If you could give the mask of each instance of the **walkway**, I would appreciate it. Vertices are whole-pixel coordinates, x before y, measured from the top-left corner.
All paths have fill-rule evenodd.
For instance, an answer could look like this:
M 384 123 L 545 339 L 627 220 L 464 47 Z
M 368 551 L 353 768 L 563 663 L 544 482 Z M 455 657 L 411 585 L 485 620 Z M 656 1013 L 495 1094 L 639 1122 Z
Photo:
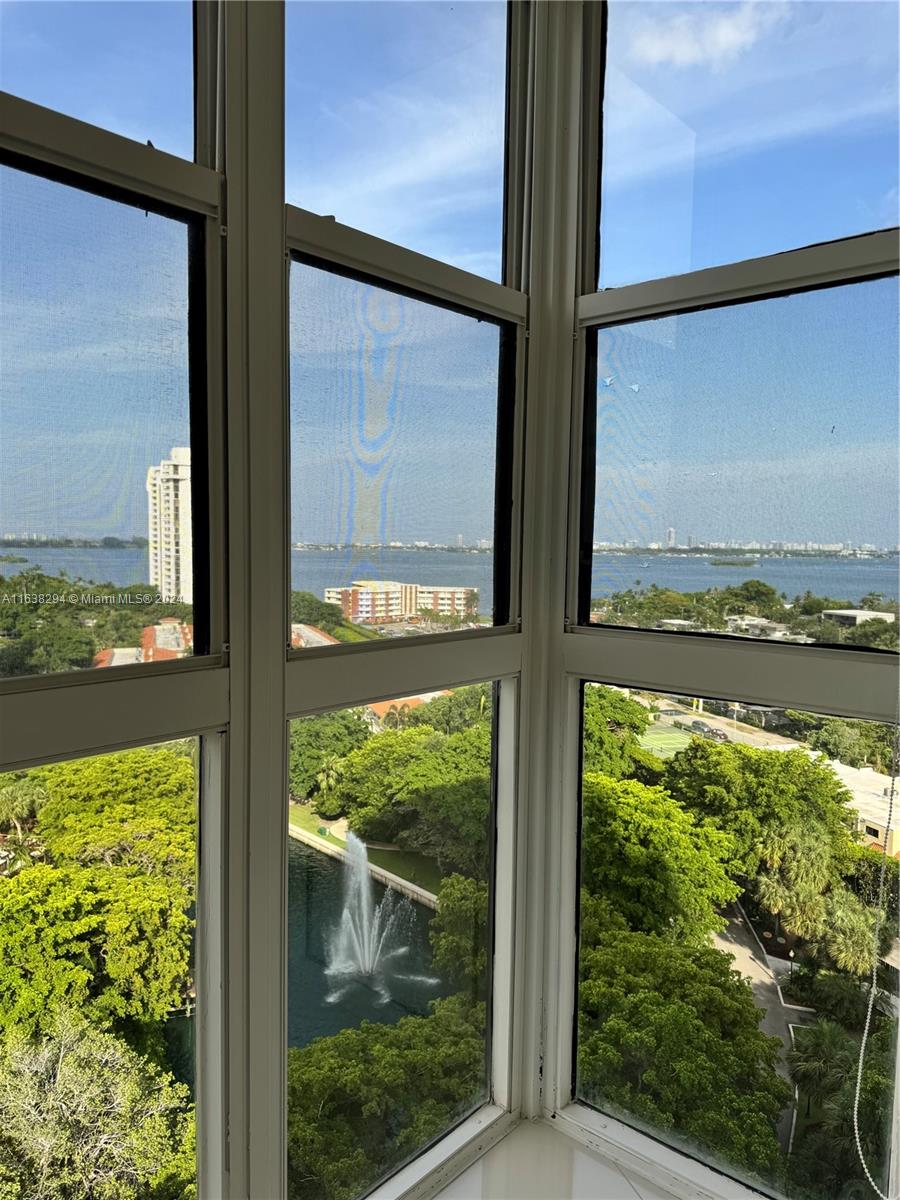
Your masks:
M 776 983 L 775 976 L 740 910 L 735 906 L 729 906 L 725 913 L 729 923 L 724 931 L 713 935 L 714 946 L 735 958 L 734 968 L 750 980 L 755 1003 L 763 1012 L 761 1030 L 768 1035 L 779 1038 L 783 1047 L 777 1066 L 778 1073 L 790 1083 L 790 1079 L 785 1056 L 792 1043 L 789 1025 L 806 1024 L 814 1018 L 810 1011 L 784 1006 Z M 778 1119 L 778 1135 L 783 1149 L 787 1151 L 790 1139 L 794 1105 L 792 1100 Z

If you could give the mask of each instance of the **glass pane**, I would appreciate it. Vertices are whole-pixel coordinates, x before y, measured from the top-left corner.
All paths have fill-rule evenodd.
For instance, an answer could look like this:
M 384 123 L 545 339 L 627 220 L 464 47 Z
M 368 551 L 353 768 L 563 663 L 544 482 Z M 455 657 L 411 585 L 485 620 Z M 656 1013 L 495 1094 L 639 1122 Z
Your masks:
M 404 3 L 289 0 L 286 10 L 286 197 L 288 202 L 491 279 L 500 280 L 502 253 L 506 61 L 506 5 L 498 0 L 476 0 L 463 4 L 414 0 Z
M 665 3 L 612 0 L 609 10 L 603 137 L 600 286 L 612 287 L 783 251 L 898 224 L 898 7 L 889 1 L 809 0 L 803 3 L 712 3 L 702 0 Z
M 194 85 L 192 4 L 187 0 L 100 0 L 44 0 L 44 2 L 0 3 L 0 86 L 7 92 L 183 158 L 193 159 L 193 89 Z
M 492 684 L 397 699 L 294 721 L 290 729 L 289 824 L 288 1191 L 293 1200 L 353 1200 L 488 1099 L 487 1028 L 493 714 Z
M 300 647 L 446 631 L 506 620 L 494 573 L 494 539 L 501 326 L 297 262 L 292 264 L 290 295 L 292 502 L 292 646 Z
M 865 1173 L 887 1195 L 891 1141 L 898 1117 L 896 1087 L 900 880 L 900 836 L 890 814 L 898 741 L 893 727 L 817 714 L 584 685 L 577 1094 L 581 1099 L 762 1190 L 796 1200 L 843 1200 L 872 1194 Z M 862 1054 L 858 1115 L 860 1158 L 853 1129 L 858 1063 Z
M 596 404 L 596 482 L 591 579 L 588 584 L 593 622 L 896 649 L 898 632 L 898 295 L 896 278 L 599 329 Z
M 195 1058 L 193 954 L 197 881 L 196 849 L 198 740 L 187 740 L 0 774 L 0 1126 L 0 1190 L 4 1195 L 66 1200 L 70 1197 L 195 1197 L 194 1096 Z
M 3 387 L 0 402 L 0 677 L 153 661 L 191 654 L 193 641 L 193 558 L 191 509 L 189 336 L 189 225 L 6 167 L 2 171 L 2 275 L 0 291 L 5 318 L 0 339 Z

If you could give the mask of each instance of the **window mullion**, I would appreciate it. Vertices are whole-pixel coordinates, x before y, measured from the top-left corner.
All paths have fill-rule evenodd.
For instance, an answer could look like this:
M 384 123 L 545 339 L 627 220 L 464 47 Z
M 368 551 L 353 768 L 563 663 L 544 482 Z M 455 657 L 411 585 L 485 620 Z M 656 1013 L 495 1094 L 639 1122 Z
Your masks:
M 563 627 L 567 489 L 569 442 L 568 395 L 573 367 L 574 303 L 577 285 L 576 245 L 579 210 L 579 164 L 583 6 L 547 4 L 533 8 L 533 169 L 531 189 L 529 266 L 531 303 L 527 390 L 528 430 L 524 467 L 522 628 L 525 636 L 520 713 L 519 821 L 527 831 L 526 875 L 528 886 L 523 907 L 525 934 L 520 951 L 524 956 L 522 1003 L 517 1008 L 522 1053 L 520 1109 L 526 1116 L 538 1116 L 546 1103 L 544 1082 L 553 1072 L 553 1038 L 546 1036 L 551 1027 L 545 1005 L 559 990 L 547 949 L 555 933 L 560 895 L 547 839 L 568 799 L 560 787 L 561 747 L 550 731 L 561 729 L 561 635 Z
M 234 2 L 225 5 L 225 151 L 228 186 L 226 256 L 230 543 L 230 632 L 232 718 L 228 775 L 229 915 L 228 961 L 229 1007 L 229 1196 L 284 1196 L 285 964 L 285 849 L 286 825 L 284 670 L 287 619 L 286 604 L 285 270 L 283 192 L 283 5 Z

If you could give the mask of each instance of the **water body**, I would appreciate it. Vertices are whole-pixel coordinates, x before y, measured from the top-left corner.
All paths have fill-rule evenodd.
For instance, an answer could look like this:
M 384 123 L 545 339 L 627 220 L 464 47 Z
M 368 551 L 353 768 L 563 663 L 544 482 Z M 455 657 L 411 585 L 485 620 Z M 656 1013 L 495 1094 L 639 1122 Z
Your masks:
M 683 592 L 727 587 L 751 578 L 760 579 L 792 598 L 808 590 L 819 596 L 856 602 L 868 592 L 880 592 L 890 599 L 900 599 L 900 568 L 897 557 L 866 559 L 823 557 L 760 557 L 753 566 L 713 566 L 710 559 L 696 556 L 623 554 L 605 552 L 593 554 L 591 595 L 596 597 L 651 584 Z M 490 612 L 493 593 L 493 554 L 390 549 L 375 552 L 367 559 L 361 551 L 290 550 L 291 588 L 310 591 L 322 598 L 325 588 L 367 577 L 428 584 L 478 587 L 480 612 Z M 8 577 L 33 565 L 54 576 L 64 571 L 71 578 L 123 586 L 147 582 L 148 567 L 145 549 L 13 549 L 8 552 L 27 559 L 25 564 L 0 563 L 0 575 Z
M 385 998 L 378 978 L 368 982 L 361 978 L 344 977 L 337 990 L 335 977 L 326 973 L 334 964 L 334 943 L 339 930 L 346 897 L 343 863 L 292 839 L 288 848 L 288 1045 L 301 1047 L 318 1037 L 332 1035 L 346 1028 L 357 1027 L 363 1020 L 391 1024 L 408 1015 L 427 1015 L 429 1002 L 450 992 L 442 983 L 434 983 L 428 930 L 433 911 L 408 901 L 402 936 L 409 948 L 389 982 L 389 999 Z M 388 889 L 371 879 L 373 907 L 381 904 Z

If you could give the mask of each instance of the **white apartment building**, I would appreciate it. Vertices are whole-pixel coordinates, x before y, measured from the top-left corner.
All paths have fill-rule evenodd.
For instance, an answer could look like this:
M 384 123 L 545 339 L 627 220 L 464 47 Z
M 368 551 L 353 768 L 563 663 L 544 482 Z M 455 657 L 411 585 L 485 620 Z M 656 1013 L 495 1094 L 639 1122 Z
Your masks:
M 357 580 L 348 587 L 325 588 L 324 598 L 327 603 L 338 605 L 347 620 L 364 623 L 378 623 L 417 617 L 423 608 L 444 615 L 464 615 L 477 613 L 478 589 L 467 587 L 449 587 L 375 580 Z
M 169 458 L 148 469 L 146 485 L 148 497 L 149 582 L 162 596 L 179 599 L 185 603 L 192 603 L 193 594 L 191 483 L 191 456 L 189 447 L 174 447 Z

